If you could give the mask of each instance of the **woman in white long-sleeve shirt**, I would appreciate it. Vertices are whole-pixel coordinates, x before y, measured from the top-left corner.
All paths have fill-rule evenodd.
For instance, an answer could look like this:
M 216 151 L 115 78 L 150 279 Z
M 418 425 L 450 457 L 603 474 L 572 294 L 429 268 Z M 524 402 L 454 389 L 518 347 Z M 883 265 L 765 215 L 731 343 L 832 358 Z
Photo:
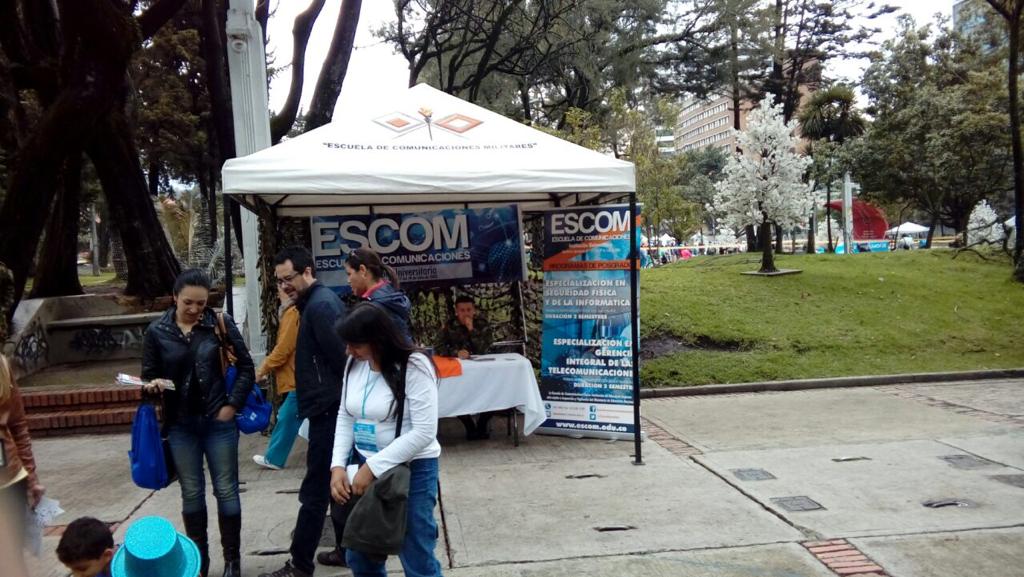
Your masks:
M 439 577 L 442 569 L 434 554 L 438 532 L 433 512 L 437 500 L 439 443 L 436 438 L 438 413 L 438 392 L 436 371 L 430 358 L 414 349 L 385 311 L 371 302 L 356 305 L 340 326 L 339 334 L 346 343 L 351 362 L 344 383 L 336 430 L 332 463 L 331 493 L 336 502 L 344 503 L 353 495 L 362 495 L 375 479 L 399 464 L 408 463 L 411 472 L 406 535 L 400 557 L 406 577 Z M 355 577 L 386 576 L 384 560 L 371 558 L 357 551 L 347 550 L 346 560 Z M 400 408 L 395 406 L 403 385 L 399 380 L 405 365 L 405 404 Z M 351 485 L 347 477 L 346 465 L 361 463 Z M 402 429 L 399 436 L 395 438 L 397 410 L 403 410 Z

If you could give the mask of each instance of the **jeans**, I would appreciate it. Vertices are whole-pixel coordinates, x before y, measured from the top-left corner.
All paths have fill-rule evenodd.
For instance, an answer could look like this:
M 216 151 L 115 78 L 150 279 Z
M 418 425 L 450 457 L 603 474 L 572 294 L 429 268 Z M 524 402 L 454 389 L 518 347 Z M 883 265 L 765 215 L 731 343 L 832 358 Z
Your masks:
M 284 467 L 294 443 L 300 424 L 297 418 L 297 406 L 296 393 L 291 390 L 286 396 L 277 413 L 277 420 L 265 456 L 267 462 L 278 467 Z
M 238 449 L 239 433 L 235 421 L 222 422 L 210 417 L 185 415 L 169 427 L 167 435 L 182 494 L 182 514 L 187 515 L 206 511 L 203 457 L 205 456 L 218 506 L 218 513 L 225 516 L 236 516 L 241 514 L 238 486 Z
M 309 417 L 309 441 L 307 449 L 306 473 L 299 490 L 300 507 L 290 549 L 292 565 L 305 573 L 313 574 L 315 568 L 314 558 L 321 536 L 330 500 L 330 491 L 331 465 L 338 408 L 336 405 L 332 410 L 322 414 Z M 343 530 L 335 523 L 334 527 L 339 540 Z
M 412 460 L 410 464 L 411 473 L 407 515 L 407 526 L 404 544 L 399 557 L 406 577 L 441 577 L 441 566 L 434 553 L 438 536 L 438 529 L 434 515 L 438 492 L 438 458 Z M 386 577 L 385 562 L 373 560 L 363 553 L 349 549 L 346 553 L 346 560 L 355 577 Z

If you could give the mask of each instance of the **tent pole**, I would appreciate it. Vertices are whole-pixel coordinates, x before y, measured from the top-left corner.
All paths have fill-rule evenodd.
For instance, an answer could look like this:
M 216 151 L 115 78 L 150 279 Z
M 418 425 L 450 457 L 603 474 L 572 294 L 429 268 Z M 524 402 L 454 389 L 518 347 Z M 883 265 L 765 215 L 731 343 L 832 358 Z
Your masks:
M 227 195 L 222 192 L 224 239 L 225 295 L 224 294 L 225 302 L 224 308 L 230 316 L 234 317 L 233 300 L 232 252 L 231 247 L 231 200 Z
M 630 268 L 630 293 L 632 357 L 633 402 L 634 424 L 634 445 L 635 456 L 634 465 L 643 465 L 642 454 L 642 440 L 640 416 L 639 343 L 638 306 L 638 287 L 639 283 L 638 268 L 637 235 L 637 205 L 636 192 L 632 191 L 629 198 L 630 236 L 629 264 Z

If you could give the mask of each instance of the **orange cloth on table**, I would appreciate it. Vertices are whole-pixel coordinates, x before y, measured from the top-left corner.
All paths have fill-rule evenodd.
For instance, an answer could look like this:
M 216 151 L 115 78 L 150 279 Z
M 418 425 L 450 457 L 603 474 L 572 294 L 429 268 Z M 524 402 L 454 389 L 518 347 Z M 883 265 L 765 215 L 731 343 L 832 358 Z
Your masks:
M 450 357 L 433 356 L 433 360 L 437 368 L 439 378 L 457 377 L 462 375 L 462 367 L 459 359 Z

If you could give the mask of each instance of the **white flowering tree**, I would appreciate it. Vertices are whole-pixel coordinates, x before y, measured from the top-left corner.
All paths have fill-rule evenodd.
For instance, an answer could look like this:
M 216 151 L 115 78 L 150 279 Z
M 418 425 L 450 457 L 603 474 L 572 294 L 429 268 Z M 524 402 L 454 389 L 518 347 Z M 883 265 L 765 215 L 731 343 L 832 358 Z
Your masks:
M 1005 235 L 1001 222 L 996 213 L 984 199 L 974 207 L 969 217 L 966 235 L 966 246 L 972 246 L 977 244 L 986 243 L 996 244 L 1001 242 Z
M 786 227 L 804 224 L 813 204 L 813 194 L 808 185 L 803 182 L 803 176 L 811 160 L 798 154 L 796 150 L 798 139 L 794 136 L 795 122 L 785 123 L 782 117 L 782 110 L 765 99 L 749 116 L 747 130 L 737 134 L 739 152 L 730 157 L 725 170 L 725 178 L 716 185 L 714 208 L 731 227 L 738 229 L 750 224 L 759 229 L 763 247 L 761 273 L 777 272 L 772 249 L 772 225 Z

